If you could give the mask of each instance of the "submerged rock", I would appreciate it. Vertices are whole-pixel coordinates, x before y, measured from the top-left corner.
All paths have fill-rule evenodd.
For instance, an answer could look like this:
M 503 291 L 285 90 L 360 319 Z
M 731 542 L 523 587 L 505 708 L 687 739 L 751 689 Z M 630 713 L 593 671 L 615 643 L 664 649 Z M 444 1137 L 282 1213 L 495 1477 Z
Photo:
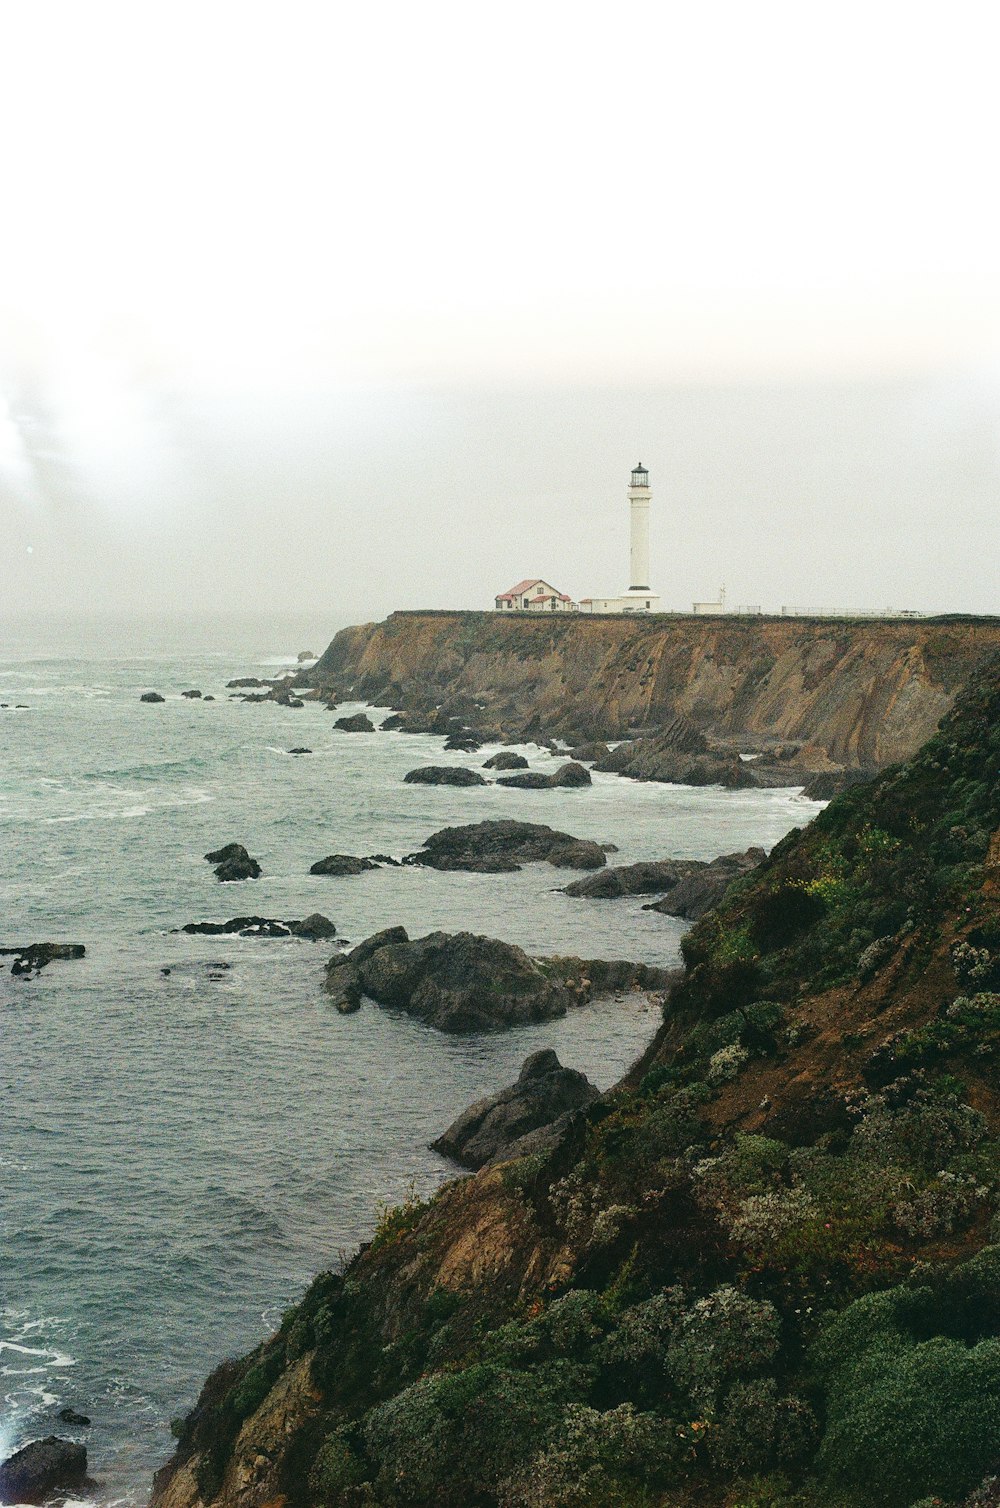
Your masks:
M 83 1445 L 51 1436 L 30 1443 L 0 1464 L 0 1504 L 40 1504 L 55 1492 L 72 1492 L 92 1485 L 87 1476 L 87 1451 Z
M 307 755 L 313 752 L 310 748 L 302 746 L 297 746 L 287 751 L 292 755 Z
M 469 1106 L 430 1147 L 472 1170 L 554 1145 L 571 1114 L 585 1107 L 598 1097 L 598 1090 L 583 1073 L 563 1066 L 552 1049 L 543 1049 L 526 1057 L 516 1083 Z
M 178 930 L 190 935 L 238 935 L 244 937 L 285 937 L 294 936 L 310 940 L 324 940 L 336 936 L 336 929 L 333 923 L 320 913 L 314 913 L 305 919 L 287 921 L 256 916 L 237 917 L 224 922 L 195 922 L 186 924 Z
M 378 867 L 371 859 L 341 854 L 334 854 L 321 859 L 310 866 L 309 874 L 324 876 L 353 876 Z
M 375 726 L 366 713 L 358 713 L 353 715 L 339 718 L 334 723 L 335 728 L 349 733 L 360 732 L 375 732 Z
M 416 767 L 404 776 L 404 783 L 469 787 L 474 786 L 482 786 L 488 783 L 483 776 L 476 771 L 464 767 L 450 766 L 431 766 Z
M 216 877 L 222 882 L 227 882 L 259 878 L 262 872 L 259 862 L 250 856 L 246 848 L 239 843 L 231 843 L 219 849 L 211 851 L 204 856 L 207 861 L 215 866 Z
M 13 957 L 11 973 L 18 976 L 29 975 L 33 972 L 37 973 L 51 962 L 57 960 L 75 960 L 85 956 L 85 945 L 77 943 L 63 943 L 43 942 L 24 945 L 15 945 L 0 947 L 0 955 Z
M 440 869 L 487 873 L 516 871 L 526 862 L 547 861 L 558 867 L 589 868 L 596 869 L 606 864 L 606 856 L 601 846 L 547 826 L 508 819 L 448 827 L 440 830 L 426 840 L 422 850 L 406 857 L 403 862 Z
M 70 1407 L 65 1407 L 58 1411 L 57 1417 L 63 1422 L 78 1428 L 85 1428 L 90 1426 L 91 1422 L 90 1418 L 78 1412 Z

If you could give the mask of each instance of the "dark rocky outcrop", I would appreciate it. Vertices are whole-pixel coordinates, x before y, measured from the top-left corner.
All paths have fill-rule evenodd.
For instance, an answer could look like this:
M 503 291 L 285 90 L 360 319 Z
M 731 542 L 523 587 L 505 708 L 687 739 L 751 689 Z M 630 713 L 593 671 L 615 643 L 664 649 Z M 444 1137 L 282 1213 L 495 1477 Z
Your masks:
M 802 793 L 807 799 L 818 801 L 829 801 L 847 789 L 875 778 L 877 772 L 871 768 L 861 768 L 853 770 L 822 771 L 812 776 L 805 784 Z
M 302 746 L 297 746 L 287 751 L 292 755 L 307 755 L 313 752 L 310 748 Z
M 214 865 L 217 878 L 222 882 L 228 882 L 259 878 L 262 872 L 259 862 L 250 856 L 246 848 L 239 843 L 231 843 L 217 850 L 211 851 L 204 856 L 207 861 Z
M 568 757 L 574 761 L 593 762 L 607 758 L 611 752 L 607 744 L 599 740 L 593 740 L 577 746 L 570 749 Z M 553 751 L 554 755 L 558 755 L 558 751 Z
M 593 899 L 613 899 L 625 896 L 668 892 L 664 899 L 647 908 L 693 920 L 699 917 L 720 899 L 729 884 L 761 863 L 766 856 L 763 848 L 753 847 L 742 853 L 723 855 L 712 861 L 680 860 L 645 861 L 623 866 L 609 867 L 596 874 L 571 883 L 563 892 L 571 896 Z
M 10 972 L 17 976 L 24 976 L 36 973 L 53 961 L 58 960 L 75 960 L 85 956 L 85 945 L 81 944 L 43 942 L 24 945 L 15 945 L 0 947 L 0 956 L 11 956 L 14 960 Z
M 87 1476 L 87 1451 L 83 1445 L 51 1436 L 32 1442 L 16 1452 L 0 1465 L 0 1504 L 41 1504 L 56 1492 L 70 1493 L 92 1486 Z
M 586 1003 L 593 995 L 631 988 L 664 988 L 675 975 L 668 971 L 617 961 L 582 960 L 573 957 L 531 958 L 517 946 L 476 934 L 436 932 L 412 941 L 403 927 L 393 927 L 372 936 L 347 954 L 335 955 L 326 966 L 325 986 L 338 1010 L 345 1015 L 356 1010 L 365 996 L 383 1005 L 399 1008 L 440 1030 L 451 1033 L 490 1031 L 563 1016 L 569 1006 Z
M 500 941 L 464 932 L 453 934 L 438 932 L 412 942 L 403 928 L 392 928 L 374 936 L 346 955 L 335 956 L 326 967 L 326 987 L 340 1011 L 354 1010 L 365 995 L 382 1005 L 398 1007 L 445 1032 L 487 1031 L 562 1016 L 573 999 L 562 978 L 554 977 L 518 948 Z
M 472 732 L 464 731 L 450 734 L 444 745 L 445 751 L 476 752 L 482 747 L 482 740 Z
M 342 731 L 351 733 L 360 732 L 370 733 L 375 731 L 375 726 L 371 719 L 364 713 L 357 713 L 352 715 L 339 718 L 334 722 L 334 727 Z
M 165 702 L 165 697 L 154 691 L 149 691 L 140 695 L 139 701 L 145 703 L 161 703 Z
M 202 699 L 203 693 L 198 689 L 190 689 L 182 692 L 181 694 L 184 699 Z
M 509 750 L 502 750 L 488 758 L 484 763 L 483 768 L 500 771 L 524 770 L 528 768 L 528 761 L 524 756 Z
M 318 861 L 310 867 L 309 873 L 315 875 L 340 877 L 353 876 L 378 867 L 371 859 L 341 854 L 334 854 Z
M 184 933 L 194 935 L 238 935 L 242 937 L 288 937 L 293 936 L 309 940 L 326 940 L 336 936 L 336 927 L 329 919 L 319 913 L 314 913 L 304 919 L 286 921 L 256 916 L 237 917 L 221 923 L 209 922 L 187 923 L 178 930 Z
M 547 776 L 543 773 L 530 771 L 523 773 L 503 776 L 498 779 L 497 784 L 516 788 L 527 789 L 579 788 L 591 785 L 592 779 L 590 773 L 583 765 L 576 762 L 567 762 L 552 774 Z
M 747 765 L 734 750 L 712 751 L 704 734 L 687 718 L 678 716 L 672 719 L 666 729 L 655 737 L 644 737 L 624 742 L 594 764 L 595 769 L 605 772 L 622 774 L 634 779 L 700 786 L 718 784 L 731 788 L 754 787 L 755 781 Z
M 598 1090 L 583 1073 L 563 1066 L 552 1049 L 543 1049 L 526 1057 L 516 1083 L 469 1106 L 432 1145 L 433 1149 L 470 1169 L 549 1148 L 555 1144 L 570 1115 L 598 1098 Z
M 444 828 L 427 839 L 422 850 L 405 857 L 404 863 L 424 865 L 442 870 L 460 870 L 484 873 L 517 871 L 526 862 L 546 861 L 557 867 L 596 869 L 606 864 L 606 855 L 600 845 L 542 825 L 511 820 L 498 820 Z
M 488 781 L 478 772 L 464 767 L 452 766 L 431 766 L 416 767 L 404 776 L 404 783 L 466 787 L 487 785 Z
M 227 689 L 250 688 L 262 688 L 268 686 L 269 682 L 253 676 L 246 676 L 233 679 L 226 683 Z

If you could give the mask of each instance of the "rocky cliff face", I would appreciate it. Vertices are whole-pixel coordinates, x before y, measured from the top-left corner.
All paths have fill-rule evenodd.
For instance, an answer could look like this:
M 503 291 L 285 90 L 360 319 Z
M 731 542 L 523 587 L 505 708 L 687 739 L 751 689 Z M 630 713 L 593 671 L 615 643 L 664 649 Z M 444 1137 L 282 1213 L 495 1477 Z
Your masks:
M 924 742 L 987 656 L 1000 647 L 1000 619 L 947 619 L 912 621 L 839 621 L 804 619 L 699 619 L 687 617 L 505 617 L 488 613 L 395 613 L 383 622 L 341 631 L 306 678 L 332 698 L 354 695 L 393 706 L 423 720 L 437 718 L 444 729 L 449 713 L 488 733 L 512 737 L 539 733 L 570 738 L 620 738 L 637 729 L 658 730 L 682 715 L 713 739 L 753 749 L 784 742 L 814 746 L 813 766 L 880 767 L 909 756 Z
M 622 1508 L 725 1508 L 752 1502 L 763 1508 L 994 1508 L 1000 1428 L 1000 664 L 962 696 L 936 736 L 909 762 L 838 798 L 802 832 L 793 832 L 684 938 L 685 976 L 671 992 L 658 1038 L 621 1086 L 576 1112 L 556 1146 L 447 1185 L 431 1203 L 397 1208 L 342 1274 L 324 1273 L 255 1354 L 219 1368 L 180 1431 L 177 1454 L 156 1483 L 156 1508 Z

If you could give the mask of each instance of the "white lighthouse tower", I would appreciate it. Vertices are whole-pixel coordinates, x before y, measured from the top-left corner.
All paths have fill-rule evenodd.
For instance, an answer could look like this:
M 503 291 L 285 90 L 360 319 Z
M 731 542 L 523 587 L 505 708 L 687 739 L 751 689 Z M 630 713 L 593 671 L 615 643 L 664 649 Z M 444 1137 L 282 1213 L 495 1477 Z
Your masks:
M 659 610 L 659 596 L 650 589 L 649 515 L 651 495 L 648 472 L 641 462 L 632 470 L 627 493 L 630 510 L 630 572 L 628 589 L 619 596 L 599 598 L 582 598 L 579 605 L 581 611 L 599 613 L 630 613 L 655 612 Z
M 630 509 L 630 576 L 629 593 L 648 595 L 650 591 L 649 546 L 649 511 L 651 495 L 647 470 L 640 461 L 632 471 L 628 494 Z

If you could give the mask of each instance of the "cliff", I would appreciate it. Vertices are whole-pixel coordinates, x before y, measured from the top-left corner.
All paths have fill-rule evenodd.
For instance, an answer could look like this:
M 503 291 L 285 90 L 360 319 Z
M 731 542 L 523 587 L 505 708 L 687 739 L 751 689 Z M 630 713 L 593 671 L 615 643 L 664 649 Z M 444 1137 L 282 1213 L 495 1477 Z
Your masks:
M 583 615 L 538 617 L 489 613 L 412 612 L 340 632 L 305 679 L 333 699 L 351 696 L 390 705 L 443 728 L 450 713 L 490 736 L 560 735 L 575 742 L 591 738 L 624 738 L 633 730 L 658 731 L 682 714 L 712 739 L 746 748 L 766 748 L 780 742 L 810 745 L 837 766 L 879 768 L 912 754 L 931 734 L 957 694 L 1000 643 L 1000 619 L 842 621 L 786 618 L 607 617 Z
M 917 1502 L 995 1508 L 1000 1438 L 1000 773 L 1000 664 L 962 695 L 934 738 L 910 761 L 836 799 L 804 832 L 791 834 L 685 938 L 686 974 L 668 999 L 658 1039 L 622 1085 L 578 1114 L 557 1147 L 448 1185 L 433 1201 L 393 1210 L 343 1274 L 321 1274 L 276 1334 L 247 1359 L 219 1368 L 180 1431 L 177 1455 L 157 1480 L 156 1508 L 626 1508 L 909 1508 Z

